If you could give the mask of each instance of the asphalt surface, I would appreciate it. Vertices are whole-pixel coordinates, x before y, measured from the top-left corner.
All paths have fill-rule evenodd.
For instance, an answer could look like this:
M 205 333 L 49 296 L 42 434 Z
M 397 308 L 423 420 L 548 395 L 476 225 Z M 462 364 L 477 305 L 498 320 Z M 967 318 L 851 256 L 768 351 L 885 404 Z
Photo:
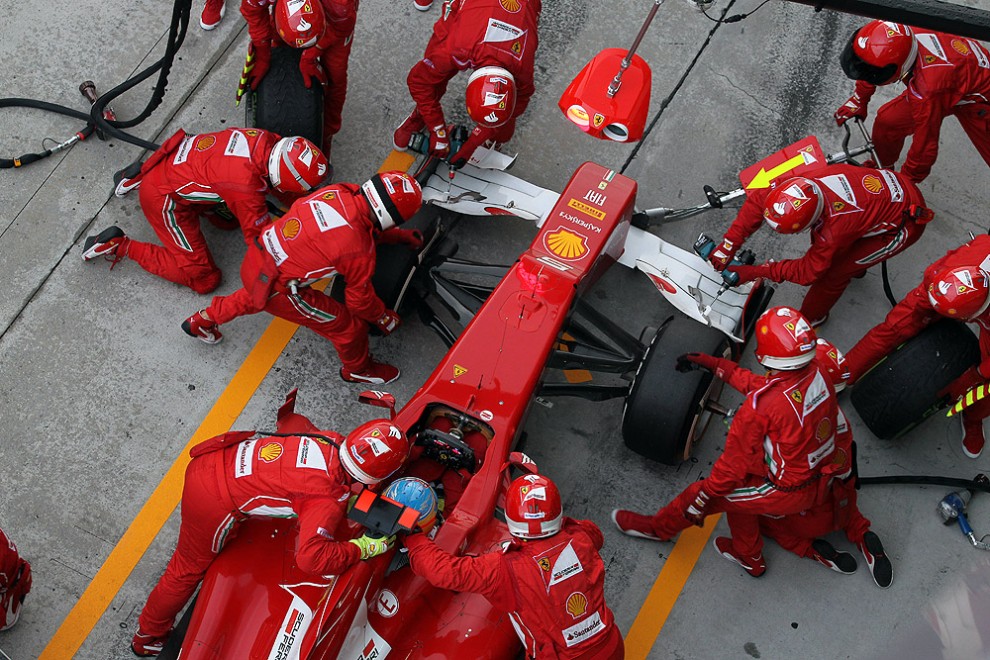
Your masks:
M 184 336 L 178 324 L 209 300 L 145 273 L 134 262 L 84 264 L 80 257 L 83 238 L 115 223 L 137 238 L 154 240 L 134 196 L 113 198 L 111 174 L 141 154 L 135 146 L 92 138 L 42 162 L 0 175 L 0 456 L 0 522 L 35 568 L 34 587 L 17 628 L 0 634 L 0 649 L 16 660 L 39 656 L 270 323 L 263 314 L 230 323 L 220 346 L 208 346 Z M 841 136 L 830 115 L 852 90 L 838 67 L 838 53 L 859 18 L 774 2 L 740 23 L 715 24 L 683 2 L 664 4 L 640 50 L 653 69 L 652 130 L 638 146 L 587 139 L 563 118 L 555 103 L 574 74 L 599 48 L 630 44 L 650 3 L 593 3 L 586 0 L 545 1 L 535 96 L 511 146 L 520 152 L 514 175 L 559 191 L 577 165 L 589 159 L 626 172 L 640 183 L 639 206 L 689 206 L 703 201 L 702 184 L 734 188 L 738 171 L 806 134 L 818 135 L 827 152 L 837 150 Z M 932 513 L 947 488 L 884 487 L 862 491 L 860 502 L 893 559 L 895 579 L 889 591 L 874 587 L 863 564 L 854 576 L 842 576 L 768 545 L 768 575 L 756 581 L 706 547 L 648 656 L 653 658 L 940 657 L 942 645 L 960 650 L 956 657 L 983 657 L 983 617 L 969 625 L 964 612 L 987 606 L 987 559 Z M 607 597 L 622 630 L 629 630 L 674 546 L 621 537 L 607 516 L 615 506 L 653 511 L 706 471 L 724 442 L 725 426 L 714 424 L 692 461 L 669 468 L 628 452 L 620 438 L 622 401 L 556 400 L 551 408 L 536 406 L 527 423 L 527 450 L 562 489 L 568 515 L 594 519 L 606 533 Z M 3 2 L 0 97 L 33 97 L 85 110 L 77 85 L 91 78 L 103 92 L 161 56 L 170 4 L 55 0 L 44 6 Z M 408 1 L 363 0 L 352 54 L 347 105 L 333 155 L 338 180 L 362 182 L 390 152 L 391 131 L 412 107 L 403 80 L 424 47 L 440 6 L 419 14 Z M 162 105 L 133 133 L 160 142 L 178 127 L 198 133 L 243 124 L 243 111 L 232 104 L 248 36 L 231 0 L 226 19 L 210 34 L 198 28 L 198 2 Z M 990 173 L 954 120 L 944 125 L 940 159 L 921 189 L 938 216 L 917 245 L 891 262 L 891 285 L 901 295 L 916 284 L 925 265 L 987 227 L 986 202 Z M 299 410 L 324 427 L 346 431 L 374 415 L 355 401 L 359 389 L 337 379 L 338 363 L 331 345 L 305 330 L 296 333 L 233 423 L 236 428 L 270 428 L 280 401 L 292 386 L 300 389 Z M 967 478 L 990 468 L 990 457 L 970 461 L 961 452 L 958 423 L 938 416 L 898 442 L 877 441 L 846 404 L 860 448 L 861 474 L 939 474 Z M 178 516 L 173 515 L 87 636 L 76 658 L 125 658 L 140 608 L 174 547 Z M 643 275 L 615 267 L 589 295 L 596 305 L 634 334 L 672 314 Z M 404 376 L 389 390 L 406 402 L 443 353 L 441 341 L 411 318 L 396 336 L 371 341 L 374 355 L 401 366 Z M 506 264 L 531 242 L 533 224 L 504 218 L 468 218 L 455 230 L 462 256 Z M 821 333 L 846 350 L 886 313 L 878 271 L 852 284 Z M 3 109 L 0 115 L 0 155 L 37 151 L 43 138 L 65 139 L 81 127 L 78 121 L 36 111 Z M 701 231 L 719 235 L 733 217 L 729 209 L 658 229 L 664 239 L 687 248 Z M 207 238 L 226 277 L 219 293 L 233 291 L 243 246 L 240 236 L 206 227 Z M 760 257 L 792 258 L 803 250 L 803 240 L 760 231 L 749 243 Z M 141 112 L 152 88 L 148 81 L 113 104 L 122 119 Z M 757 1 L 719 2 L 710 15 L 752 12 Z M 979 534 L 990 525 L 990 509 L 977 497 L 971 519 Z M 939 638 L 929 622 L 941 616 L 962 625 Z M 797 304 L 802 289 L 784 284 L 774 302 Z M 458 119 L 456 84 L 444 104 Z M 883 89 L 871 107 L 894 94 Z M 71 654 L 51 647 L 52 658 Z

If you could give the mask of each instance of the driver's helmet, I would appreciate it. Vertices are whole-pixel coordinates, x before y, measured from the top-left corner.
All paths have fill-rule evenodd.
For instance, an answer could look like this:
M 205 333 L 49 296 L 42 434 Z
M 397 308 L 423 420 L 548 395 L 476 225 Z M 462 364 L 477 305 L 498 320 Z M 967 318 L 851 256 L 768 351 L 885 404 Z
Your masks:
M 945 317 L 968 321 L 976 318 L 986 311 L 990 302 L 990 277 L 987 272 L 978 266 L 957 266 L 946 269 L 935 269 L 930 273 L 926 273 L 924 284 L 929 301 L 936 312 Z
M 475 70 L 469 78 L 466 93 L 466 104 L 469 116 L 475 123 L 488 128 L 493 128 L 505 125 L 513 116 L 516 103 L 516 84 L 511 73 L 502 67 L 488 66 Z
M 375 175 L 362 185 L 362 191 L 370 207 L 380 229 L 384 231 L 401 224 L 410 219 L 422 207 L 422 190 L 417 180 L 404 172 L 396 171 L 389 171 Z
M 294 136 L 280 139 L 274 146 L 268 158 L 268 177 L 273 187 L 280 192 L 295 193 L 306 192 L 320 185 L 328 175 L 329 163 L 325 155 L 311 142 L 303 137 Z
M 855 80 L 861 80 L 874 85 L 885 85 L 904 79 L 910 72 L 917 56 L 918 43 L 911 28 L 903 24 L 876 20 L 855 31 L 840 56 L 841 65 L 848 78 Z
M 555 484 L 549 479 L 541 475 L 528 474 L 515 479 L 509 486 L 505 501 L 505 516 L 509 532 L 516 537 L 526 539 L 537 539 L 552 536 L 561 530 L 563 516 L 560 494 Z
M 802 232 L 810 228 L 821 216 L 824 208 L 825 198 L 817 182 L 806 177 L 794 177 L 779 183 L 768 195 L 764 204 L 763 220 L 775 231 L 782 234 L 793 234 Z
M 841 392 L 845 387 L 851 375 L 842 352 L 829 341 L 819 337 L 816 343 L 816 352 L 818 363 L 827 373 L 836 393 Z
M 804 316 L 797 310 L 783 305 L 768 310 L 757 320 L 756 331 L 757 342 L 755 352 L 758 362 L 768 369 L 785 371 L 803 368 L 814 359 L 816 352 L 816 334 Z
M 433 488 L 424 480 L 414 477 L 402 477 L 389 484 L 383 493 L 384 496 L 396 502 L 414 509 L 420 512 L 417 525 L 422 532 L 429 533 L 437 522 L 438 510 L 438 498 Z
M 297 48 L 307 48 L 315 45 L 324 34 L 327 24 L 323 7 L 320 0 L 278 0 L 274 10 L 276 30 L 281 38 L 287 45 Z
M 410 446 L 405 434 L 397 427 L 386 420 L 373 420 L 358 427 L 349 434 L 340 445 L 339 454 L 342 467 L 353 479 L 366 485 L 377 484 L 392 474 L 402 466 L 408 457 Z

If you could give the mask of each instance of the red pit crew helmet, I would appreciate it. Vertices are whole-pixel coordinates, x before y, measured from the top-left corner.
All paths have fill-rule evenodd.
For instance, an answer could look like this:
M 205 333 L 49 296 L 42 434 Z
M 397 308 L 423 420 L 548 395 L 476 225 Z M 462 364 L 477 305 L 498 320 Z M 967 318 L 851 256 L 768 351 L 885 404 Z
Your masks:
M 841 351 L 830 342 L 822 338 L 818 338 L 816 345 L 816 354 L 820 366 L 825 369 L 832 383 L 836 393 L 841 392 L 845 387 L 851 375 L 846 365 L 845 357 Z
M 505 515 L 509 532 L 516 537 L 526 539 L 535 539 L 549 537 L 560 531 L 562 523 L 562 506 L 559 492 L 555 484 L 549 479 L 541 475 L 529 474 L 515 479 L 509 486 L 505 502 Z
M 300 136 L 283 138 L 276 143 L 268 159 L 268 169 L 269 179 L 273 187 L 281 192 L 296 193 L 306 192 L 320 185 L 328 174 L 329 166 L 327 158 L 312 142 Z
M 468 112 L 472 120 L 479 125 L 490 128 L 502 126 L 512 118 L 516 103 L 516 86 L 513 75 L 503 67 L 487 66 L 474 71 L 469 79 L 466 91 L 466 103 Z
M 911 70 L 917 55 L 917 40 L 909 26 L 903 24 L 881 21 L 872 21 L 854 33 L 841 55 L 840 59 L 843 70 L 849 78 L 863 81 L 876 85 L 886 85 L 905 78 Z
M 405 173 L 397 171 L 390 171 L 376 175 L 362 185 L 362 191 L 382 231 L 401 224 L 410 219 L 422 207 L 422 190 L 416 179 Z
M 278 0 L 275 7 L 275 23 L 277 32 L 284 42 L 290 46 L 297 48 L 307 48 L 315 45 L 323 34 L 326 27 L 326 21 L 324 11 L 320 0 Z
M 950 318 L 965 320 L 972 320 L 985 312 L 990 304 L 990 277 L 987 272 L 978 266 L 958 266 L 953 268 L 939 270 L 926 277 L 924 282 L 930 303 L 937 313 Z
M 795 370 L 805 367 L 816 355 L 816 334 L 804 316 L 797 310 L 784 306 L 768 309 L 757 321 L 756 332 L 757 343 L 755 352 L 758 362 L 769 370 Z
M 373 485 L 379 483 L 400 468 L 408 457 L 410 446 L 407 438 L 401 430 L 386 420 L 373 420 L 356 428 L 345 438 L 339 449 L 339 455 L 342 466 L 353 479 L 366 485 Z
M 794 177 L 779 183 L 768 195 L 765 202 L 763 216 L 766 223 L 775 231 L 782 234 L 793 234 L 802 232 L 810 228 L 821 217 L 824 207 L 824 197 L 819 186 L 814 180 L 802 177 Z

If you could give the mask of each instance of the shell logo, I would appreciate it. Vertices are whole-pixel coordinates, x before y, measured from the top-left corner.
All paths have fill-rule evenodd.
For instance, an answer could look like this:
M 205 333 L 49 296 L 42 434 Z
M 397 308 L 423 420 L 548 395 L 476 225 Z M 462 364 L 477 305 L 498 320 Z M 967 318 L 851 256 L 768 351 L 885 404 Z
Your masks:
M 577 260 L 582 258 L 588 251 L 587 243 L 585 237 L 577 233 L 561 227 L 560 229 L 554 232 L 547 234 L 544 240 L 546 247 L 554 254 L 565 260 Z
M 270 442 L 261 447 L 259 451 L 259 458 L 265 462 L 270 463 L 278 459 L 282 455 L 283 451 L 282 445 L 276 442 Z
M 213 146 L 216 142 L 216 137 L 212 135 L 206 135 L 197 140 L 195 147 L 197 151 L 203 151 L 207 150 Z
M 959 39 L 953 39 L 951 42 L 951 46 L 959 53 L 964 56 L 968 55 L 970 52 L 968 45 L 963 41 Z
M 521 4 L 519 0 L 499 0 L 499 2 L 502 7 L 506 11 L 510 13 L 517 13 L 521 8 Z
M 292 217 L 287 220 L 283 225 L 281 229 L 281 233 L 284 238 L 288 240 L 292 240 L 298 236 L 301 230 L 301 224 L 298 218 Z
M 879 194 L 883 189 L 883 184 L 879 177 L 872 175 L 868 175 L 863 178 L 862 183 L 864 188 L 869 192 L 875 194 Z
M 587 612 L 588 603 L 587 598 L 582 592 L 574 592 L 567 598 L 565 606 L 566 610 L 575 620 Z
M 815 432 L 816 438 L 822 443 L 826 442 L 831 437 L 832 431 L 831 421 L 827 418 L 823 418 L 820 422 Z

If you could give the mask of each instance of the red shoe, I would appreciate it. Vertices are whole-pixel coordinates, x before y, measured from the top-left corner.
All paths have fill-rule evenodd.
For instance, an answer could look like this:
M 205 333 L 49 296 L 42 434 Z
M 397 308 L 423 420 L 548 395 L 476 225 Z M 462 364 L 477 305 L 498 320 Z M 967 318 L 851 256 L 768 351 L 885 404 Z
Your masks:
M 417 10 L 421 11 L 425 11 L 429 10 L 432 6 L 434 0 L 414 0 L 414 6 Z
M 656 534 L 653 526 L 652 517 L 626 510 L 618 509 L 614 509 L 611 514 L 612 520 L 620 532 L 629 536 L 659 541 L 670 541 L 668 539 L 663 538 Z
M 735 553 L 731 537 L 718 537 L 714 539 L 713 544 L 716 550 L 725 558 L 739 565 L 749 574 L 754 577 L 761 577 L 766 571 L 766 564 L 762 552 L 755 557 L 745 558 Z
M 216 344 L 220 342 L 223 336 L 215 322 L 204 317 L 202 311 L 193 315 L 184 321 L 181 326 L 184 332 L 190 336 L 199 339 L 205 343 L 210 344 Z
M 101 256 L 113 258 L 115 264 L 125 255 L 127 249 L 120 249 L 126 244 L 127 238 L 124 233 L 119 227 L 111 226 L 94 236 L 87 237 L 84 243 L 83 260 L 89 262 Z
M 206 0 L 205 6 L 201 15 L 200 24 L 203 30 L 210 31 L 217 27 L 223 18 L 225 13 L 225 0 Z
M 412 113 L 407 117 L 393 133 L 393 146 L 396 151 L 406 151 L 413 136 L 426 126 L 420 114 L 414 109 Z
M 979 458 L 983 450 L 985 442 L 982 419 L 969 421 L 964 414 L 962 417 L 962 427 L 963 431 L 962 446 L 963 451 L 966 456 L 973 459 Z
M 132 639 L 131 648 L 132 652 L 137 656 L 142 657 L 151 657 L 159 655 L 162 651 L 173 630 L 170 630 L 162 636 L 155 636 L 144 634 L 139 629 Z
M 400 376 L 400 370 L 393 366 L 386 364 L 376 362 L 372 360 L 369 367 L 359 372 L 350 372 L 341 367 L 340 376 L 344 381 L 353 383 L 374 384 L 386 384 L 395 381 Z
M 21 563 L 16 576 L 6 588 L 6 592 L 0 593 L 0 631 L 8 630 L 16 624 L 19 618 L 26 595 L 30 592 L 32 584 L 32 576 L 30 564 L 20 559 Z

